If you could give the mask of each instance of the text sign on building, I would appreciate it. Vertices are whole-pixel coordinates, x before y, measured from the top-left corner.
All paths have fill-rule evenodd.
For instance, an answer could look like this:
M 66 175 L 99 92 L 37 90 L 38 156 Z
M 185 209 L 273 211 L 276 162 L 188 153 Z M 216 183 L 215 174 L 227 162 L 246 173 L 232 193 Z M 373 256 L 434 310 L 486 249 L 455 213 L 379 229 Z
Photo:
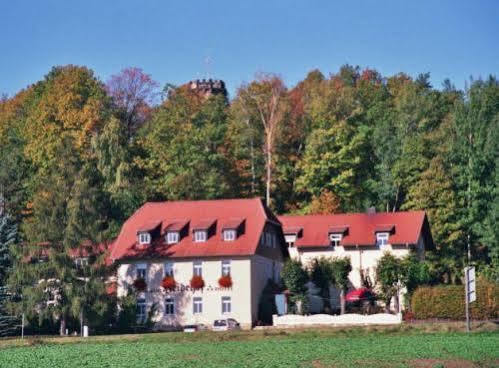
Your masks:
M 476 301 L 476 289 L 475 268 L 473 267 L 467 267 L 465 270 L 465 274 L 467 289 L 466 287 L 467 293 L 467 297 L 468 303 L 470 303 Z

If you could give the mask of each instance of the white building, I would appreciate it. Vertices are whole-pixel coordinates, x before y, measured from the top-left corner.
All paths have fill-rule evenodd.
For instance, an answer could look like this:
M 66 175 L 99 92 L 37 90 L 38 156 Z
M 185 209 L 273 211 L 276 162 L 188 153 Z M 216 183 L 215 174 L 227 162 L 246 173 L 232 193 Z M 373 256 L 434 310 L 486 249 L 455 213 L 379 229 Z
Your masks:
M 350 288 L 362 288 L 361 274 L 374 283 L 376 267 L 379 259 L 388 251 L 398 257 L 403 257 L 413 251 L 423 260 L 425 250 L 434 248 L 432 237 L 428 221 L 424 211 L 410 211 L 408 212 L 378 213 L 361 213 L 326 215 L 286 216 L 279 217 L 291 257 L 302 261 L 305 266 L 309 266 L 313 259 L 321 257 L 349 257 L 352 265 L 352 270 L 349 276 Z M 332 290 L 331 305 L 337 305 L 338 301 L 337 293 Z
M 280 222 L 265 206 L 260 199 L 237 199 L 233 200 L 187 201 L 146 203 L 127 220 L 113 246 L 110 257 L 112 261 L 119 263 L 117 293 L 119 298 L 136 286 L 138 290 L 138 318 L 144 318 L 154 305 L 153 320 L 158 328 L 202 323 L 211 326 L 214 320 L 224 318 L 235 318 L 243 327 L 250 328 L 257 320 L 260 295 L 268 280 L 278 281 L 284 258 L 288 256 Z M 146 285 L 141 285 L 135 280 L 144 280 Z M 170 288 L 164 287 L 167 277 Z M 233 285 L 227 288 L 227 280 Z M 174 287 L 170 287 L 174 278 Z

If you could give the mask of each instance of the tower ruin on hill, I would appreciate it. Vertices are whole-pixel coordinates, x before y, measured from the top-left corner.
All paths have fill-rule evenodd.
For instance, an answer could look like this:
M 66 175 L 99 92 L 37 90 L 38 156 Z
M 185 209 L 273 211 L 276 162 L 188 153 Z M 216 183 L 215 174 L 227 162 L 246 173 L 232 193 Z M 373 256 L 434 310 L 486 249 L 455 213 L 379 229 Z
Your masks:
M 225 97 L 227 97 L 227 92 L 224 81 L 215 79 L 197 79 L 191 81 L 187 84 L 190 90 L 197 93 L 205 98 L 207 98 L 212 95 L 221 94 Z

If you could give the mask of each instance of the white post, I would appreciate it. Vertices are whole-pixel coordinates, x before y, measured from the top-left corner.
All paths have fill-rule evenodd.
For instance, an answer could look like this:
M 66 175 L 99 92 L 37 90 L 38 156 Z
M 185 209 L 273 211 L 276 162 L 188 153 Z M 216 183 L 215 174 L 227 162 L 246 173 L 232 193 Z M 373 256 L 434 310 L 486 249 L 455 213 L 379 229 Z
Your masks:
M 89 335 L 88 328 L 89 327 L 85 325 L 84 327 L 83 325 L 83 337 L 88 337 Z
M 470 325 L 469 306 L 469 274 L 468 267 L 466 267 L 465 270 L 465 305 L 466 325 L 466 331 L 470 333 Z
M 22 327 L 21 331 L 22 335 L 21 338 L 24 339 L 24 312 L 22 315 L 22 324 L 21 328 Z

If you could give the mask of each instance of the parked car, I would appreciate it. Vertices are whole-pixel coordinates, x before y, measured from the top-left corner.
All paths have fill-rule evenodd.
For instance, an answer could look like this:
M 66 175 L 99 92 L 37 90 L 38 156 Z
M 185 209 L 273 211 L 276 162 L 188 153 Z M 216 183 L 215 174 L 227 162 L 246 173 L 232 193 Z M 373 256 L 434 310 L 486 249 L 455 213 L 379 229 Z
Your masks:
M 365 288 L 361 288 L 350 291 L 346 294 L 345 299 L 347 309 L 351 311 L 356 311 L 361 312 L 367 314 L 371 313 L 375 304 L 376 299 L 376 295 L 371 289 Z
M 223 331 L 234 330 L 238 330 L 240 329 L 240 325 L 236 320 L 231 318 L 226 318 L 228 319 L 223 319 L 215 320 L 213 324 L 213 331 Z
M 190 333 L 203 330 L 207 330 L 207 328 L 205 325 L 201 324 L 195 324 L 193 325 L 187 325 L 183 326 L 183 331 L 186 332 Z

